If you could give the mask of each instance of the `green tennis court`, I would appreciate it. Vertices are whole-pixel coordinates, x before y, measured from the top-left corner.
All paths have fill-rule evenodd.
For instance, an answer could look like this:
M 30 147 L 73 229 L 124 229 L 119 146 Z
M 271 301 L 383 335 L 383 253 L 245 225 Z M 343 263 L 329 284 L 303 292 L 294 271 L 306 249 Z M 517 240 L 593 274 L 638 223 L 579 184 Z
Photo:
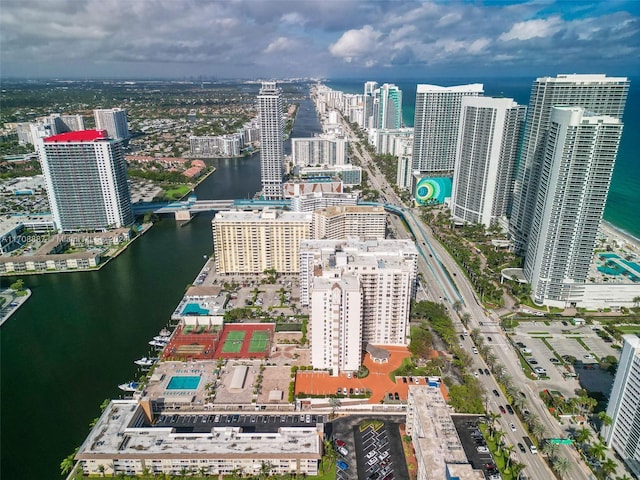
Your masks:
M 267 348 L 269 341 L 269 332 L 265 331 L 254 331 L 251 338 L 248 350 L 249 354 L 250 353 L 264 352 Z
M 222 349 L 222 353 L 238 353 L 241 351 L 245 336 L 246 331 L 235 331 L 233 330 L 228 332 Z

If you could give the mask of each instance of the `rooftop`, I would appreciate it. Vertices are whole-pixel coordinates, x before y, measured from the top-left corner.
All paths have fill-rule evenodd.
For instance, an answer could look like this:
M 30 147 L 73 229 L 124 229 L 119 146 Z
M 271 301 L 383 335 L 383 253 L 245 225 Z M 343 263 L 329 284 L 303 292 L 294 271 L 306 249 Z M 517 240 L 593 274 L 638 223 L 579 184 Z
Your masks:
M 44 139 L 44 143 L 53 143 L 76 142 L 91 142 L 100 139 L 108 138 L 107 131 L 105 130 L 85 130 L 81 131 L 74 131 L 51 136 Z

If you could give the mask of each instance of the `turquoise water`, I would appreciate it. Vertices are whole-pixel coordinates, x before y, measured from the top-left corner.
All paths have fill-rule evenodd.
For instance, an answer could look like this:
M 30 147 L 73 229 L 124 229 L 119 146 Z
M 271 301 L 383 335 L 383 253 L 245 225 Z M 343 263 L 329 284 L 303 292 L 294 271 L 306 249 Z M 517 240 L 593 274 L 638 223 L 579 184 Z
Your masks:
M 599 255 L 602 260 L 606 260 L 605 265 L 597 267 L 599 271 L 605 274 L 616 276 L 619 275 L 626 275 L 632 280 L 637 282 L 640 281 L 640 266 L 636 263 L 620 258 L 616 253 L 604 253 Z
M 624 129 L 604 214 L 605 221 L 633 236 L 640 239 L 640 225 L 637 209 L 640 204 L 640 160 L 637 155 L 640 150 L 640 78 L 629 76 L 630 88 L 624 115 Z M 403 120 L 406 126 L 413 126 L 414 119 L 416 84 L 421 83 L 449 86 L 473 83 L 483 83 L 486 96 L 514 98 L 519 104 L 528 105 L 533 77 L 513 78 L 425 78 L 406 80 L 369 78 L 360 80 L 334 80 L 326 82 L 329 87 L 349 93 L 362 93 L 364 82 L 368 80 L 376 80 L 381 84 L 385 82 L 394 83 L 403 91 Z M 540 76 L 548 73 L 543 71 Z
M 201 308 L 197 303 L 188 303 L 185 307 L 182 312 L 183 315 L 188 315 L 192 314 L 195 315 L 207 315 L 209 314 L 209 310 Z
M 170 380 L 166 388 L 168 390 L 196 390 L 199 384 L 200 380 L 200 376 L 173 376 Z

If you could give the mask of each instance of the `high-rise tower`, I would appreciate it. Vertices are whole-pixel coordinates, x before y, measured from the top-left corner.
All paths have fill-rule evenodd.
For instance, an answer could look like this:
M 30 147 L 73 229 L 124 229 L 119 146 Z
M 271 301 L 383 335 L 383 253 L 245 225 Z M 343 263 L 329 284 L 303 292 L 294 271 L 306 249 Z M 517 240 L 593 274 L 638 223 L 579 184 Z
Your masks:
M 417 89 L 415 107 L 414 134 L 412 169 L 431 173 L 452 173 L 454 168 L 461 102 L 463 96 L 477 96 L 483 94 L 483 84 L 475 84 L 447 87 L 423 84 L 418 84 Z
M 378 83 L 374 81 L 367 81 L 364 85 L 363 110 L 363 121 L 365 129 L 373 128 L 373 111 L 374 93 L 378 86 Z
M 258 107 L 260 122 L 260 134 L 261 174 L 263 194 L 265 199 L 278 200 L 283 198 L 284 155 L 283 148 L 283 108 L 281 91 L 277 86 L 276 82 L 263 82 L 258 97 Z
M 635 335 L 623 335 L 622 338 L 624 342 L 606 413 L 612 420 L 611 424 L 603 428 L 603 436 L 608 447 L 613 447 L 637 478 L 640 477 L 640 398 L 638 394 L 640 390 L 640 339 Z
M 373 108 L 377 116 L 374 123 L 376 128 L 383 129 L 399 129 L 402 125 L 402 91 L 396 85 L 384 83 L 380 88 L 375 91 L 375 98 L 374 102 L 377 102 L 377 109 Z
M 98 109 L 94 110 L 94 118 L 96 126 L 96 130 L 106 130 L 109 137 L 113 139 L 130 139 L 126 110 L 121 108 L 112 108 L 110 109 Z
M 102 230 L 130 225 L 134 219 L 132 211 L 122 141 L 108 138 L 105 131 L 86 130 L 75 132 L 71 132 L 39 139 L 38 152 L 46 184 L 48 196 L 56 228 L 60 231 L 67 232 L 90 230 Z
M 488 228 L 500 218 L 505 217 L 511 202 L 515 168 L 523 131 L 526 107 L 517 104 L 513 99 L 468 96 L 461 99 L 461 113 L 453 182 L 451 206 L 453 217 L 466 222 L 483 224 Z
M 621 120 L 629 88 L 629 80 L 623 77 L 607 77 L 603 74 L 563 75 L 555 77 L 542 77 L 535 80 L 532 87 L 528 110 L 522 149 L 514 187 L 514 199 L 510 222 L 510 233 L 514 240 L 516 250 L 521 252 L 525 249 L 531 227 L 545 151 L 545 145 L 550 124 L 551 110 L 553 106 L 578 106 L 599 115 L 607 115 Z
M 577 306 L 582 299 L 601 219 L 603 214 L 622 132 L 622 123 L 618 118 L 592 114 L 579 107 L 553 107 L 551 111 L 545 151 L 542 156 L 536 201 L 525 256 L 524 275 L 531 284 L 532 297 L 536 303 L 563 308 Z

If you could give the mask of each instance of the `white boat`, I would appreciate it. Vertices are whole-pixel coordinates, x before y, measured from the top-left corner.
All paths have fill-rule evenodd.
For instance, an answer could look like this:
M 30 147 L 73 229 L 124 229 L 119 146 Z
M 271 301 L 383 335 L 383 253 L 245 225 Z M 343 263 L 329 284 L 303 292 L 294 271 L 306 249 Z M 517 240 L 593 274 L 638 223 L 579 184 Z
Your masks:
M 148 367 L 154 364 L 157 360 L 157 358 L 153 358 L 143 357 L 142 358 L 134 361 L 136 365 L 144 367 Z
M 163 328 L 159 333 L 159 335 L 163 337 L 167 337 L 171 336 L 171 331 L 165 328 Z
M 153 340 L 147 343 L 150 345 L 159 348 L 163 348 L 167 346 L 168 342 L 164 341 L 161 341 Z
M 168 337 L 164 336 L 155 336 L 154 335 L 153 340 L 160 342 L 168 343 L 170 339 Z
M 134 392 L 136 391 L 138 386 L 138 382 L 136 382 L 132 381 L 132 382 L 121 384 L 117 387 L 126 392 Z

